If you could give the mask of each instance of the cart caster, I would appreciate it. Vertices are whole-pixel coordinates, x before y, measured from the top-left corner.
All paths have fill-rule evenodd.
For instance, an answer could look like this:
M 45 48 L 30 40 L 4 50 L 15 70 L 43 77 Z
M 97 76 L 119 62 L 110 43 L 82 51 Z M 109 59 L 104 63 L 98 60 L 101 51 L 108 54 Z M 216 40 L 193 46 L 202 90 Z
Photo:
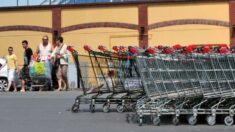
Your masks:
M 126 118 L 127 123 L 130 123 L 132 119 L 130 114 L 128 114 L 127 113 Z
M 157 116 L 153 117 L 153 118 L 152 122 L 154 126 L 159 126 L 161 122 L 161 121 L 160 117 Z
M 132 122 L 134 123 L 138 123 L 139 116 L 137 114 L 133 114 L 131 117 Z
M 197 123 L 197 117 L 193 116 L 192 114 L 190 117 L 189 115 L 188 122 L 190 125 L 196 125 Z
M 116 112 L 123 113 L 125 108 L 124 106 L 119 104 L 119 106 L 118 104 L 116 109 L 118 111 Z
M 234 121 L 233 117 L 231 116 L 227 116 L 224 118 L 224 122 L 226 126 L 230 126 L 233 125 Z
M 179 125 L 179 118 L 175 116 L 174 118 L 173 116 L 172 122 L 175 126 Z
M 212 126 L 216 124 L 216 120 L 215 116 L 209 115 L 208 115 L 206 119 L 206 120 L 208 124 L 208 125 Z
M 74 103 L 71 109 L 72 112 L 74 113 L 78 113 L 79 109 L 79 105 L 75 104 Z
M 139 117 L 139 126 L 142 126 L 143 125 L 143 121 L 142 117 Z
M 110 106 L 109 105 L 105 103 L 103 106 L 103 111 L 104 113 L 108 113 L 110 110 Z
M 91 103 L 90 108 L 90 112 L 93 113 L 95 112 L 95 105 L 92 105 Z
M 136 110 L 136 104 L 131 104 L 131 108 L 130 108 L 132 112 L 135 112 Z

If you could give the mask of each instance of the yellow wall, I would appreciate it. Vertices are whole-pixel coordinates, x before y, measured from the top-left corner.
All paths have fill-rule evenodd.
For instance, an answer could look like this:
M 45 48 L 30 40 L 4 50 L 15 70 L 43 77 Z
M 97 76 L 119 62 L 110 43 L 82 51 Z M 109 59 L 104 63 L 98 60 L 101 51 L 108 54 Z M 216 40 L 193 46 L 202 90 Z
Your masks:
M 184 45 L 191 44 L 195 44 L 218 43 L 225 43 L 230 44 L 229 27 L 225 27 L 205 25 L 196 25 L 190 24 L 192 25 L 178 25 L 160 28 L 149 31 L 149 45 L 164 44 L 162 45 L 184 44 Z M 150 24 L 159 22 L 175 20 L 180 19 L 206 19 L 219 20 L 229 22 L 229 7 L 228 2 L 217 2 L 213 3 L 199 3 L 171 4 L 167 4 L 149 5 L 148 9 L 149 17 L 148 15 L 149 23 Z
M 134 45 L 138 46 L 138 31 L 131 30 L 127 29 L 113 28 L 89 28 L 91 29 L 86 29 L 73 31 L 69 32 L 63 33 L 64 40 L 66 44 L 73 45 L 77 50 L 78 48 L 79 53 L 83 54 L 85 53 L 83 47 L 85 44 L 90 45 L 92 49 L 97 50 L 98 45 L 106 45 L 107 48 L 110 49 L 115 45 L 122 45 L 126 46 L 130 45 Z
M 22 43 L 21 45 L 22 40 L 28 40 L 29 44 L 29 45 L 34 52 L 37 46 L 41 41 L 43 35 L 48 35 L 50 40 L 52 40 L 51 34 L 47 33 L 38 32 L 24 31 L 10 31 L 8 32 L 0 32 L 0 41 L 1 45 L 0 52 L 0 56 L 4 56 L 8 54 L 8 52 L 7 50 L 9 46 L 12 46 L 14 48 L 14 52 L 17 56 L 19 61 L 19 65 L 22 65 L 23 63 L 23 55 L 24 49 L 22 47 Z
M 127 23 L 138 24 L 138 10 L 137 6 L 126 6 L 124 7 L 105 7 L 89 8 L 71 9 L 63 9 L 62 12 L 62 27 L 64 27 L 78 24 L 94 22 L 120 22 Z
M 82 54 L 84 54 L 83 46 L 86 44 L 91 45 L 92 49 L 97 49 L 98 45 L 106 45 L 106 47 L 110 49 L 114 45 L 138 45 L 138 32 L 137 30 L 133 30 L 117 28 L 88 28 L 90 29 L 85 29 L 68 32 L 63 33 L 64 38 L 66 39 L 65 42 L 69 44 L 73 44 L 80 52 Z M 62 12 L 62 27 L 64 27 L 78 24 L 98 22 L 118 22 L 123 23 L 138 24 L 138 7 L 136 6 L 125 6 L 123 7 L 101 7 L 91 8 L 69 9 L 63 9 Z
M 31 11 L 25 10 L 19 11 L 15 10 L 17 11 L 1 11 L 0 14 L 0 18 L 1 18 L 0 22 L 0 26 L 4 26 L 19 25 L 30 25 L 39 26 L 48 27 L 52 27 L 52 11 L 50 10 L 29 10 Z
M 229 21 L 229 6 L 228 2 L 214 2 L 212 3 L 197 3 L 177 4 L 161 4 L 155 5 L 157 4 L 151 5 L 149 5 L 148 10 L 149 18 L 148 16 L 149 21 L 148 19 L 149 24 L 165 21 L 179 19 L 213 19 L 218 20 Z
M 205 43 L 229 43 L 230 39 L 228 27 L 213 26 L 207 25 L 180 25 L 176 26 L 172 26 L 151 30 L 149 30 L 149 44 L 152 45 L 162 44 L 169 45 L 180 43 L 180 44 Z M 148 4 L 148 19 L 149 24 L 165 21 L 180 19 L 211 19 L 229 22 L 229 7 L 228 2 L 213 2 L 209 3 L 196 3 L 162 4 Z M 138 24 L 138 8 L 137 4 L 132 6 L 95 7 L 81 8 L 62 8 L 62 27 L 65 27 L 73 25 L 95 22 L 117 22 L 134 24 Z M 67 44 L 74 45 L 76 49 L 78 49 L 80 53 L 84 54 L 83 45 L 88 44 L 92 46 L 92 48 L 97 49 L 98 45 L 103 44 L 109 49 L 114 45 L 138 45 L 138 31 L 134 30 L 118 28 L 91 28 L 89 29 L 85 29 L 67 32 L 62 34 Z M 0 26 L 21 25 L 31 25 L 47 27 L 52 27 L 52 11 L 49 9 L 42 10 L 34 9 L 36 10 L 4 11 L 0 11 Z M 41 37 L 45 34 L 49 35 L 51 39 L 51 33 L 34 32 L 28 31 L 9 31 L 7 32 L 0 32 L 0 42 L 3 46 L 0 50 L 0 55 L 5 55 L 7 52 L 7 47 L 12 46 L 20 51 L 16 51 L 19 58 L 22 59 L 22 53 L 21 41 L 25 39 L 29 40 L 31 47 L 35 50 L 36 45 L 41 41 Z M 20 63 L 22 63 L 21 59 Z
M 162 45 L 169 45 L 180 44 L 184 45 L 191 44 L 213 44 L 224 43 L 229 44 L 230 40 L 229 28 L 227 27 L 212 26 L 204 25 L 180 25 L 176 26 L 173 26 L 161 28 L 149 31 L 149 45 L 152 46 L 161 44 Z

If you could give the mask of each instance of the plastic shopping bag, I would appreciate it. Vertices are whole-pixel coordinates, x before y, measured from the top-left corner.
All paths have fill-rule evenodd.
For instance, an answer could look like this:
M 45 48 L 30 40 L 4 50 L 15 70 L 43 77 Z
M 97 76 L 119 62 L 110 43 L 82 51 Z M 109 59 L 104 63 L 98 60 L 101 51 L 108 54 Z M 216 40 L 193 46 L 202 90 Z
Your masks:
M 46 70 L 45 67 L 44 63 L 42 62 L 35 62 L 34 65 L 34 71 L 36 75 L 37 76 L 44 75 Z
M 131 63 L 129 59 L 128 58 L 125 64 L 125 67 L 128 68 L 130 67 Z

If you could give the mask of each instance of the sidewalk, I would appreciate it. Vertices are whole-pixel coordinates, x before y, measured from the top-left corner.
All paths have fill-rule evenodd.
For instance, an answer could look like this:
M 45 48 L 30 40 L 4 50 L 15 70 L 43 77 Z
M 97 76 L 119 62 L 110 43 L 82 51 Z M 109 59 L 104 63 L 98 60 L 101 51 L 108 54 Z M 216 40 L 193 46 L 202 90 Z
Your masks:
M 31 91 L 21 92 L 0 92 L 0 98 L 18 98 L 22 97 L 35 98 L 74 98 L 74 100 L 76 96 L 83 94 L 82 90 L 80 89 L 73 89 L 69 91 L 37 91 L 29 92 Z

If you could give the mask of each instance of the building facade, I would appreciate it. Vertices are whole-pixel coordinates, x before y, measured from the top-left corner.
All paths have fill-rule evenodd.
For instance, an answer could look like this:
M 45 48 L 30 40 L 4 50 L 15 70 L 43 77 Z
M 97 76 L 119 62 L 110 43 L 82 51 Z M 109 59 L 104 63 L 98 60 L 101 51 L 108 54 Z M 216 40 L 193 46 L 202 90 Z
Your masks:
M 98 45 L 105 45 L 109 50 L 115 45 L 120 45 L 129 46 L 127 45 L 140 46 L 173 45 L 176 44 L 186 45 L 193 44 L 235 44 L 235 0 L 155 0 L 147 2 L 133 2 L 111 3 L 81 4 L 83 5 L 60 5 L 42 6 L 20 7 L 4 7 L 0 8 L 0 41 L 1 45 L 0 52 L 0 56 L 7 54 L 7 47 L 12 46 L 15 50 L 16 55 L 22 58 L 23 50 L 21 46 L 21 41 L 25 39 L 29 41 L 31 48 L 35 50 L 37 45 L 40 43 L 43 35 L 48 35 L 52 43 L 54 38 L 59 35 L 63 36 L 66 44 L 74 46 L 81 54 L 85 54 L 83 47 L 84 44 L 90 45 L 93 49 L 97 49 Z M 24 60 L 20 60 L 20 65 Z

